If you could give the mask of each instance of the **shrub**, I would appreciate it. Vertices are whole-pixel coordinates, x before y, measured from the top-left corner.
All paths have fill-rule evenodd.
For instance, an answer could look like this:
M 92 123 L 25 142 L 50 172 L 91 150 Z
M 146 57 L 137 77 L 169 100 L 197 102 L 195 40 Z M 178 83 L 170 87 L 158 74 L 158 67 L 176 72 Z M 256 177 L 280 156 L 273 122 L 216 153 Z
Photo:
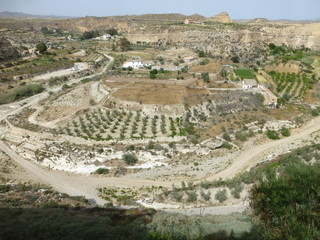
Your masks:
M 193 202 L 197 201 L 197 195 L 195 191 L 189 191 L 191 192 L 186 192 L 187 196 L 187 202 Z
M 192 182 L 188 182 L 188 189 L 190 190 L 194 190 L 195 188 L 194 183 Z
M 183 193 L 179 192 L 172 192 L 171 197 L 172 195 L 172 197 L 175 201 L 180 202 L 181 201 L 183 197 Z
M 230 150 L 234 147 L 229 143 L 227 142 L 223 142 L 222 147 L 222 148 L 226 148 L 226 149 Z
M 122 158 L 127 165 L 135 165 L 138 161 L 138 157 L 137 159 L 136 155 L 129 153 L 127 153 L 123 155 Z
M 209 189 L 211 187 L 212 183 L 208 181 L 203 181 L 205 182 L 201 182 L 200 185 L 201 187 L 205 189 Z
M 243 189 L 243 185 L 242 187 L 241 183 L 235 186 L 235 187 L 231 192 L 232 196 L 237 199 L 240 199 L 241 196 L 240 195 Z
M 315 117 L 320 115 L 319 114 L 319 113 L 318 109 L 314 109 L 311 111 L 311 115 Z
M 242 141 L 243 142 L 247 140 L 247 136 L 245 132 L 241 131 L 237 131 L 235 134 L 235 138 L 238 140 Z
M 225 201 L 226 199 L 227 201 L 227 194 L 226 189 L 222 190 L 219 190 L 215 195 L 215 199 L 219 201 L 221 203 Z
M 280 131 L 282 135 L 282 136 L 286 137 L 290 136 L 290 130 L 286 128 L 283 127 Z
M 230 135 L 229 134 L 225 132 L 223 135 L 224 140 L 229 141 L 231 141 Z
M 105 168 L 100 168 L 96 170 L 95 173 L 96 174 L 100 174 L 98 175 L 103 174 L 108 174 L 109 172 L 109 170 Z
M 207 194 L 205 194 L 202 190 L 201 193 L 200 193 L 203 200 L 208 201 L 210 201 L 211 197 L 211 193 L 209 190 Z
M 273 130 L 269 130 L 269 128 L 266 133 L 267 137 L 270 139 L 275 140 L 279 139 L 279 136 L 277 132 Z

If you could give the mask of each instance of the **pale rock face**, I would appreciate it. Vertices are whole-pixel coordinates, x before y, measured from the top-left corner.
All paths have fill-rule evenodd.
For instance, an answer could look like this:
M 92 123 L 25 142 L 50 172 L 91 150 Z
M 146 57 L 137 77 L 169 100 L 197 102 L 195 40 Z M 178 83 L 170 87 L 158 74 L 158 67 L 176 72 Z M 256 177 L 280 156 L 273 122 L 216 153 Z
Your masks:
M 220 13 L 211 17 L 212 18 L 208 18 L 207 20 L 212 21 L 224 23 L 231 23 L 233 22 L 231 18 L 230 18 L 228 13 L 227 12 L 224 12 Z

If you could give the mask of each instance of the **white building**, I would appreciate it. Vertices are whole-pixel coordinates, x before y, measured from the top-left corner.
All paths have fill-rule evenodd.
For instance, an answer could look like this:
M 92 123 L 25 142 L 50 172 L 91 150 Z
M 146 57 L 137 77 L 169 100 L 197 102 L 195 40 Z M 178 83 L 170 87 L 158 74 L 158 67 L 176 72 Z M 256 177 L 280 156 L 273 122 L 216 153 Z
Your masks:
M 242 88 L 245 89 L 249 89 L 253 88 L 258 87 L 258 84 L 256 80 L 254 79 L 244 79 L 242 82 Z
M 109 41 L 108 40 L 112 39 L 112 36 L 108 34 L 106 34 L 99 37 L 94 38 L 97 40 Z
M 85 62 L 77 62 L 75 63 L 74 64 L 74 68 L 73 66 L 72 71 L 81 71 L 89 68 L 89 64 Z
M 125 68 L 132 67 L 133 69 L 137 69 L 145 67 L 151 66 L 151 64 L 145 64 L 141 62 L 125 62 L 122 67 Z

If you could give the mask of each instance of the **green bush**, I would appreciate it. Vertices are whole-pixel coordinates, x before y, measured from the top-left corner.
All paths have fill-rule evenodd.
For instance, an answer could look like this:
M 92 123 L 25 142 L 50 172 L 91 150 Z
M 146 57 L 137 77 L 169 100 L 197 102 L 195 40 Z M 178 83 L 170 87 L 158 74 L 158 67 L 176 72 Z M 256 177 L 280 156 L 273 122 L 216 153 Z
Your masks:
M 132 165 L 132 166 L 136 164 L 138 161 L 138 157 L 137 159 L 136 155 L 129 153 L 127 153 L 123 155 L 122 158 L 124 162 L 128 165 Z
M 226 199 L 227 201 L 227 193 L 226 189 L 222 190 L 219 190 L 215 195 L 215 199 L 219 201 L 221 203 L 225 201 Z
M 204 181 L 200 183 L 200 186 L 205 189 L 209 189 L 212 185 L 212 183 L 208 181 Z
M 197 195 L 195 191 L 189 191 L 191 192 L 186 192 L 187 196 L 187 202 L 193 202 L 197 201 Z
M 103 174 L 108 174 L 109 172 L 109 170 L 105 168 L 100 168 L 96 170 L 95 173 L 96 174 L 100 174 L 98 175 Z
M 279 135 L 278 132 L 274 131 L 275 130 L 270 130 L 268 129 L 266 133 L 267 137 L 270 139 L 275 140 L 279 139 Z
M 223 135 L 224 140 L 229 141 L 231 141 L 231 138 L 229 134 L 225 132 Z
M 223 142 L 222 147 L 222 148 L 226 148 L 226 149 L 230 150 L 234 147 L 229 143 L 227 142 Z
M 202 199 L 206 201 L 210 201 L 211 197 L 211 192 L 209 191 L 208 190 L 207 194 L 202 191 L 200 193 Z
M 290 130 L 284 127 L 280 130 L 282 136 L 286 137 L 290 136 Z

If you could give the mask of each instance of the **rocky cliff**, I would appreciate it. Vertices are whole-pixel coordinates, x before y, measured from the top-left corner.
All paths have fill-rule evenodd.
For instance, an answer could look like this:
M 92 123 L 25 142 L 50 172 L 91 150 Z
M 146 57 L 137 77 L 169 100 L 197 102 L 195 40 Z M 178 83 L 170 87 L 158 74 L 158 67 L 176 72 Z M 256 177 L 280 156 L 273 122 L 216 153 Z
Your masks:
M 320 49 L 320 29 L 320 23 L 316 24 L 300 25 L 296 24 L 292 25 L 270 24 L 229 24 L 216 24 L 208 26 L 182 26 L 160 27 L 156 27 L 145 29 L 131 29 L 127 36 L 130 41 L 135 42 L 139 42 L 164 43 L 170 45 L 188 47 L 195 49 L 202 49 L 210 52 L 215 55 L 231 55 L 232 51 L 242 49 L 245 55 L 247 49 L 256 49 L 252 46 L 264 46 L 271 42 L 278 45 L 285 44 L 294 47 L 299 47 L 303 45 L 313 49 Z
M 223 12 L 206 19 L 206 21 L 207 21 L 211 22 L 209 21 L 224 23 L 231 23 L 233 22 L 231 18 L 230 18 L 228 13 L 227 12 Z

